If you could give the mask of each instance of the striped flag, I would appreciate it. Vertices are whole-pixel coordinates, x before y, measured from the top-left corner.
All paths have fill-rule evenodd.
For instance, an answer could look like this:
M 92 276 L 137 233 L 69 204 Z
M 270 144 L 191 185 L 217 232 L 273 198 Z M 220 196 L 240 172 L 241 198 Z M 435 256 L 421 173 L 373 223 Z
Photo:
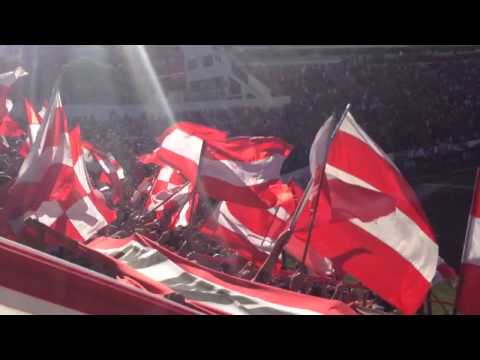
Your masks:
M 190 223 L 192 214 L 195 207 L 192 192 L 193 190 L 191 185 L 179 171 L 167 165 L 165 165 L 158 169 L 157 173 L 152 183 L 148 188 L 148 193 L 146 201 L 144 205 L 147 211 L 155 211 L 157 219 L 162 219 L 165 215 L 170 216 L 169 228 L 175 228 L 178 226 L 186 226 Z
M 8 314 L 25 315 L 29 314 L 44 315 L 71 315 L 88 314 L 107 315 L 136 314 L 179 315 L 198 314 L 198 312 L 154 294 L 124 285 L 126 278 L 119 281 L 104 275 L 25 246 L 0 237 L 0 306 L 0 314 Z M 101 263 L 102 259 L 96 258 L 96 264 Z
M 319 202 L 319 213 L 330 215 L 315 223 L 308 257 L 325 256 L 333 261 L 335 268 L 352 275 L 387 301 L 405 313 L 414 314 L 423 302 L 431 285 L 437 267 L 438 249 L 433 232 L 414 192 L 388 157 L 368 136 L 355 121 L 351 114 L 347 113 L 330 143 L 323 181 L 317 186 L 325 200 Z M 291 242 L 306 242 L 312 209 L 307 206 L 301 215 Z
M 467 315 L 480 315 L 480 169 L 477 169 L 476 179 L 474 189 L 471 212 L 469 218 L 462 258 L 461 271 L 461 275 L 457 297 L 457 308 L 459 313 Z
M 152 286 L 152 282 L 168 287 L 173 291 L 184 296 L 188 304 L 207 309 L 216 314 L 247 315 L 292 315 L 296 314 L 311 315 L 352 315 L 356 314 L 350 307 L 339 301 L 325 299 L 293 292 L 258 283 L 252 282 L 222 273 L 192 262 L 171 252 L 165 248 L 138 234 L 124 239 L 98 238 L 89 243 L 88 247 L 119 260 L 130 268 L 130 277 L 143 285 L 142 279 L 146 277 L 149 281 L 145 282 L 146 286 Z
M 184 122 L 167 129 L 159 140 L 160 146 L 153 153 L 144 155 L 139 158 L 140 162 L 159 164 L 166 163 L 180 171 L 191 183 L 194 188 L 200 181 L 200 191 L 204 191 L 214 199 L 235 202 L 254 207 L 270 207 L 274 205 L 276 200 L 275 195 L 268 188 L 280 179 L 280 171 L 284 161 L 291 151 L 291 146 L 280 139 L 272 137 L 241 137 L 226 139 L 225 133 L 220 133 L 216 130 L 203 127 L 198 128 L 196 124 Z
M 67 117 L 62 104 L 59 91 L 56 89 L 48 118 L 41 126 L 37 139 L 19 171 L 18 177 L 12 186 L 6 208 L 12 227 L 16 233 L 20 233 L 26 219 L 32 218 L 77 241 L 84 241 L 94 236 L 96 232 L 115 220 L 116 215 L 95 192 L 89 180 L 82 154 L 80 134 L 79 128 L 69 133 Z

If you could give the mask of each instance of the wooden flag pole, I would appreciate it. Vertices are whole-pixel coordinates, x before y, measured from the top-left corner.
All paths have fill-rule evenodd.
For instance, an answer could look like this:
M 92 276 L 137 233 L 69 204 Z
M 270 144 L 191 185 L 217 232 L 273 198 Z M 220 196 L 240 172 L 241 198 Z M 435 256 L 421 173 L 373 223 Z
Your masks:
M 463 269 L 462 264 L 465 256 L 466 248 L 470 234 L 471 230 L 471 225 L 472 221 L 471 216 L 475 203 L 476 193 L 476 189 L 480 189 L 479 185 L 479 178 L 480 168 L 477 168 L 474 185 L 473 190 L 472 198 L 468 215 L 468 221 L 465 238 L 464 239 L 461 259 L 460 264 L 459 280 L 457 286 L 456 294 L 455 303 L 452 315 L 458 315 L 458 306 L 459 292 L 461 289 L 463 282 Z

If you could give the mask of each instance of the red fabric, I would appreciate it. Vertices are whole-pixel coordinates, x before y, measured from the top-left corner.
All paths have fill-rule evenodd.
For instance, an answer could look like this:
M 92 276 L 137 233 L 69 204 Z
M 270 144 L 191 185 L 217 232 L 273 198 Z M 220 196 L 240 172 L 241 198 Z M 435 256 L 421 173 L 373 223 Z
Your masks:
M 480 315 L 480 266 L 472 264 L 464 263 L 461 270 L 462 275 L 461 286 L 459 287 L 457 295 L 458 299 L 458 312 L 465 315 Z
M 0 136 L 15 137 L 20 137 L 25 135 L 25 131 L 8 115 L 5 115 L 0 122 Z

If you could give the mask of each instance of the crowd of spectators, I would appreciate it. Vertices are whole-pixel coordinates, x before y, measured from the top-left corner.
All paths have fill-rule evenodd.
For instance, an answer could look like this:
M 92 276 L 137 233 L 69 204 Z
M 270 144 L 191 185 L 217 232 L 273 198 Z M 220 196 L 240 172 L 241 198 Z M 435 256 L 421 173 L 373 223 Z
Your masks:
M 476 95 L 480 84 L 477 80 L 480 70 L 480 58 L 473 57 L 465 58 L 453 55 L 447 58 L 426 57 L 417 62 L 399 57 L 386 61 L 360 60 L 354 57 L 348 57 L 337 63 L 278 66 L 247 66 L 244 70 L 261 80 L 271 91 L 273 96 L 290 96 L 291 103 L 281 108 L 240 108 L 183 112 L 178 110 L 175 115 L 177 120 L 190 120 L 228 131 L 231 136 L 245 135 L 256 136 L 279 136 L 295 147 L 283 171 L 290 172 L 307 165 L 309 148 L 316 132 L 326 118 L 334 111 L 339 116 L 347 103 L 351 103 L 353 115 L 366 132 L 389 154 L 395 154 L 395 159 L 403 170 L 415 169 L 426 163 L 435 164 L 434 159 L 443 159 L 455 150 L 460 151 L 457 157 L 453 157 L 453 162 L 468 162 L 476 157 L 465 151 L 469 146 L 457 146 L 480 138 L 480 128 L 477 124 L 476 115 L 480 106 L 480 99 Z M 154 146 L 154 137 L 159 135 L 159 129 L 167 127 L 168 123 L 163 119 L 145 115 L 133 118 L 122 114 L 116 114 L 108 119 L 98 119 L 92 116 L 80 120 L 86 138 L 104 150 L 112 152 L 128 170 L 135 168 L 135 157 L 144 152 L 150 151 Z

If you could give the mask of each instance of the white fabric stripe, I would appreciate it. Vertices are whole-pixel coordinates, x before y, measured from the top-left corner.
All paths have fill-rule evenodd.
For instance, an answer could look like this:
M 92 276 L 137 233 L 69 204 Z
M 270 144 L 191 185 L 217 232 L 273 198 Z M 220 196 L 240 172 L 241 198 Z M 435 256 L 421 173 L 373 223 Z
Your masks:
M 81 236 L 86 240 L 92 237 L 95 233 L 108 224 L 108 223 L 101 213 L 97 209 L 95 205 L 88 196 L 85 196 L 80 199 L 67 210 L 66 214 L 69 220 Z
M 340 179 L 345 182 L 354 185 L 360 186 L 370 190 L 380 192 L 379 190 L 368 183 L 357 177 L 351 174 L 331 165 L 327 163 L 325 169 L 328 178 L 334 177 Z
M 198 165 L 199 164 L 203 142 L 200 138 L 189 134 L 179 129 L 175 129 L 168 135 L 164 139 L 160 146 L 178 155 L 189 159 Z
M 339 130 L 349 134 L 355 137 L 363 142 L 367 144 L 379 155 L 383 158 L 399 172 L 400 172 L 396 166 L 391 160 L 388 156 L 363 130 L 357 123 L 352 116 L 349 111 L 346 116 L 339 129 Z
M 464 256 L 462 262 L 474 265 L 480 266 L 480 219 L 470 214 L 469 225 L 469 232 L 465 246 Z
M 161 168 L 158 175 L 157 180 L 163 181 L 169 183 L 172 175 L 174 171 L 173 168 L 172 168 L 168 166 L 165 166 Z
M 280 206 L 279 208 L 275 207 L 267 209 L 268 212 L 275 217 L 285 222 L 289 221 L 290 215 L 284 208 Z M 278 212 L 277 210 L 278 208 Z
M 216 160 L 205 157 L 202 160 L 201 175 L 212 177 L 239 187 L 251 186 L 260 184 L 280 178 L 280 171 L 285 158 L 282 154 L 274 154 L 267 158 L 253 162 L 248 162 L 225 160 Z
M 240 235 L 245 238 L 253 245 L 259 250 L 268 253 L 270 253 L 274 245 L 274 241 L 270 237 L 265 237 L 255 233 L 243 225 L 229 210 L 226 202 L 222 202 L 219 207 L 217 211 L 217 221 L 219 225 L 224 227 L 232 232 Z
M 34 143 L 38 134 L 38 132 L 40 128 L 40 124 L 30 124 L 29 127 L 31 136 L 32 144 Z
M 222 293 L 226 295 L 247 297 L 256 303 L 251 305 L 229 304 L 223 304 L 215 302 L 200 301 L 217 309 L 236 315 L 249 314 L 248 310 L 252 310 L 259 307 L 267 307 L 286 312 L 299 315 L 321 315 L 321 314 L 311 310 L 293 307 L 270 302 L 265 300 L 220 286 L 199 276 L 186 272 L 179 266 L 168 259 L 166 261 L 146 268 L 136 269 L 136 270 L 155 281 L 162 282 L 181 276 L 183 274 L 188 274 L 197 279 L 193 284 L 188 285 L 193 288 L 197 282 L 201 281 L 211 285 L 214 289 L 207 293 Z M 131 242 L 130 245 L 144 249 L 149 249 L 136 242 Z M 171 289 L 181 292 L 181 290 Z
M 51 302 L 47 301 L 1 286 L 0 287 L 0 315 L 9 315 L 7 314 L 16 315 L 21 314 L 28 315 L 26 314 L 49 315 L 81 315 L 82 313 L 72 309 L 61 306 Z
M 99 164 L 106 173 L 109 174 L 111 173 L 110 169 L 107 165 L 103 160 L 104 159 L 99 159 L 98 164 L 99 162 Z
M 178 227 L 179 226 L 183 226 L 185 227 L 189 225 L 189 220 L 188 222 L 187 215 L 190 208 L 191 202 L 192 201 L 187 201 L 183 206 L 178 216 L 178 219 L 175 225 Z
M 435 274 L 438 257 L 438 245 L 410 218 L 397 208 L 393 213 L 368 223 L 364 223 L 358 219 L 351 219 L 350 222 L 363 229 L 389 246 L 397 252 L 408 261 L 429 281 L 432 279 Z M 373 190 L 378 191 L 378 190 L 362 180 L 352 175 L 332 166 L 327 164 L 326 172 L 350 184 L 361 186 Z

